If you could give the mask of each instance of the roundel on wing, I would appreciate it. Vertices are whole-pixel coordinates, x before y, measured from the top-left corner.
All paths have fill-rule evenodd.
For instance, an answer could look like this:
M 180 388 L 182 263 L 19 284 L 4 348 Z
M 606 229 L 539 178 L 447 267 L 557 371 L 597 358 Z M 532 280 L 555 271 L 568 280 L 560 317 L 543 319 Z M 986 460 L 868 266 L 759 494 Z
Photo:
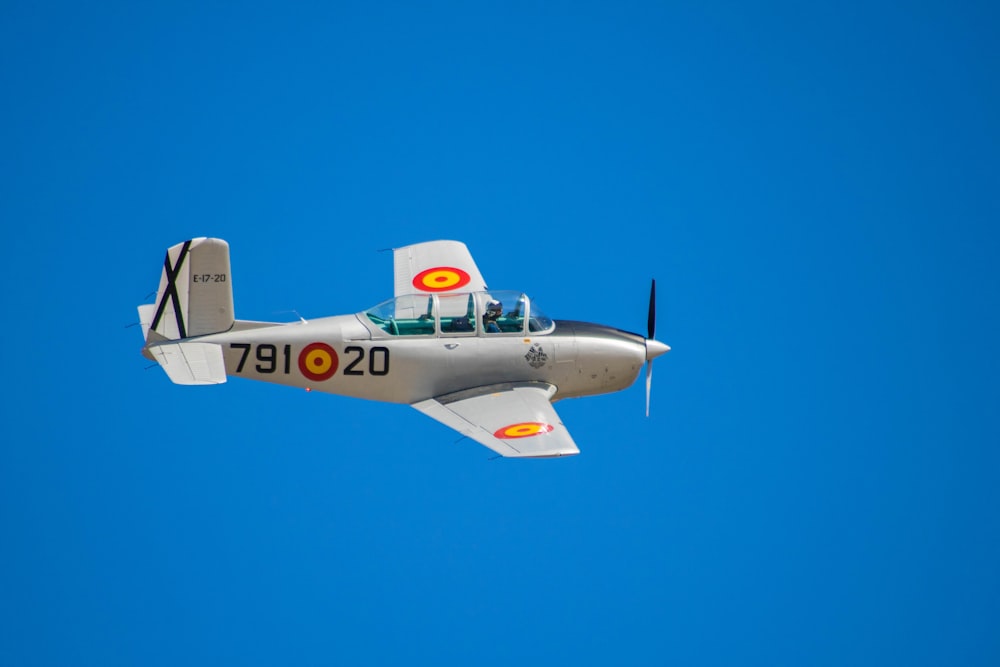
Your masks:
M 301 372 L 306 378 L 317 382 L 326 380 L 333 376 L 338 367 L 338 357 L 334 349 L 325 343 L 319 342 L 314 342 L 303 348 L 298 357 L 298 366 Z
M 419 290 L 433 292 L 441 292 L 455 290 L 465 286 L 471 281 L 470 275 L 464 270 L 454 267 L 441 266 L 427 269 L 417 274 L 411 283 Z
M 523 422 L 502 427 L 494 432 L 494 437 L 502 439 L 513 439 L 541 435 L 552 431 L 555 427 L 547 423 L 535 422 Z

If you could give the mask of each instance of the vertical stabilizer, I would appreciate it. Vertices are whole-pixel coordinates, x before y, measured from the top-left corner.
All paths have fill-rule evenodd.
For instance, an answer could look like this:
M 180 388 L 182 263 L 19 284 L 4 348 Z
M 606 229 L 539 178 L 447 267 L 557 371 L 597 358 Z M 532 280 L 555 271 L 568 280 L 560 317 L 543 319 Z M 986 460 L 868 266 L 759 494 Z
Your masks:
M 234 322 L 234 309 L 228 244 L 224 240 L 204 237 L 183 242 L 168 249 L 164 263 L 155 305 L 140 306 L 139 313 L 147 340 L 154 333 L 167 340 L 176 340 L 230 330 Z

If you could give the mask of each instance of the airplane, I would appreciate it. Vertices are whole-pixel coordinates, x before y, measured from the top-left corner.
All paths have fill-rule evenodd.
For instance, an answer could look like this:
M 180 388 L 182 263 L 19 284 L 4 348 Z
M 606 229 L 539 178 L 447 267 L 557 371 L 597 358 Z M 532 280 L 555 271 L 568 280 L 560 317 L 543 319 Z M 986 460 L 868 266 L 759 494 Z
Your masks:
M 229 245 L 223 239 L 199 237 L 176 244 L 167 250 L 155 303 L 137 306 L 145 343 L 141 354 L 160 365 L 172 382 L 183 385 L 221 384 L 233 376 L 353 397 L 408 405 L 507 458 L 547 458 L 574 455 L 580 451 L 551 403 L 559 400 L 619 391 L 631 386 L 646 363 L 646 413 L 648 417 L 653 360 L 671 349 L 655 339 L 655 279 L 651 285 L 647 337 L 599 324 L 551 319 L 522 291 L 490 290 L 464 242 L 430 241 L 394 249 L 394 297 L 362 312 L 287 323 L 235 319 Z

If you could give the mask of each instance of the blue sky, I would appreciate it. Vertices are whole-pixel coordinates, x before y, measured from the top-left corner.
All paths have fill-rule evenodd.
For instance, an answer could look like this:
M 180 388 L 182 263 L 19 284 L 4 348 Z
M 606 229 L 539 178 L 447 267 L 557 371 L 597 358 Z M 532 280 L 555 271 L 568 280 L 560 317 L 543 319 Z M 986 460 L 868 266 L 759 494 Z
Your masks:
M 13 3 L 0 8 L 0 217 L 8 230 L 0 296 L 6 392 L 0 429 L 0 663 L 13 665 L 372 664 L 994 665 L 1000 662 L 1000 472 L 998 394 L 998 16 L 990 3 L 509 3 L 79 4 Z M 466 241 L 492 287 L 526 290 L 552 316 L 644 330 L 649 278 L 659 281 L 658 337 L 675 349 L 656 363 L 652 417 L 645 419 L 642 382 L 621 393 L 556 404 L 582 455 L 557 462 L 491 460 L 492 453 L 404 406 L 371 403 L 238 380 L 219 387 L 177 387 L 141 356 L 135 309 L 156 288 L 165 248 L 197 235 L 230 241 L 237 317 L 282 320 L 361 311 L 392 294 L 391 247 L 444 237 Z

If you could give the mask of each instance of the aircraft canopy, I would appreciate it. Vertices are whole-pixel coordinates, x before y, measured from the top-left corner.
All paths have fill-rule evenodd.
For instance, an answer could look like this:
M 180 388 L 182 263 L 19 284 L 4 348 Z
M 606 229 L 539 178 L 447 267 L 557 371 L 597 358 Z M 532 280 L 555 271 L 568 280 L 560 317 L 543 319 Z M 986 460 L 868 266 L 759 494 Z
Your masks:
M 443 336 L 496 335 L 537 335 L 551 332 L 555 323 L 533 302 L 523 293 L 515 291 L 491 290 L 468 293 L 426 294 L 409 294 L 390 299 L 367 310 L 364 315 L 381 330 L 392 336 Z

